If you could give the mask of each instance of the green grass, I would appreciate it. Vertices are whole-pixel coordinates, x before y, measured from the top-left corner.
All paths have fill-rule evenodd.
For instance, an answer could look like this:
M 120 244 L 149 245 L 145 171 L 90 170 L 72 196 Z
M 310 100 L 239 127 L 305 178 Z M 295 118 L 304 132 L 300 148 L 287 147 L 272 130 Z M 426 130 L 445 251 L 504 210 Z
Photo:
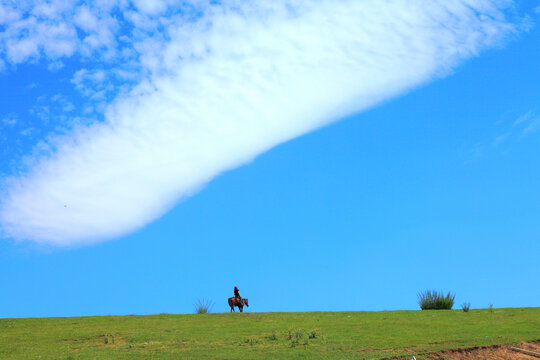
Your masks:
M 367 312 L 252 313 L 234 313 L 178 315 L 120 316 L 53 318 L 0 319 L 0 359 L 285 359 L 376 359 L 400 355 L 413 355 L 422 360 L 421 353 L 446 349 L 540 340 L 540 308 L 504 309 L 471 309 L 468 313 L 458 310 Z

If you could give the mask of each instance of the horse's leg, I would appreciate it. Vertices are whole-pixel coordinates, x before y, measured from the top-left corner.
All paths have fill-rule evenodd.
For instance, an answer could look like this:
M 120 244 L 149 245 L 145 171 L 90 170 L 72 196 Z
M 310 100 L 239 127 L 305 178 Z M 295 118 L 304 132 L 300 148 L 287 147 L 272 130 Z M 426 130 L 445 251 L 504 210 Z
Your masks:
M 240 307 L 239 305 L 240 312 L 243 312 L 243 306 Z

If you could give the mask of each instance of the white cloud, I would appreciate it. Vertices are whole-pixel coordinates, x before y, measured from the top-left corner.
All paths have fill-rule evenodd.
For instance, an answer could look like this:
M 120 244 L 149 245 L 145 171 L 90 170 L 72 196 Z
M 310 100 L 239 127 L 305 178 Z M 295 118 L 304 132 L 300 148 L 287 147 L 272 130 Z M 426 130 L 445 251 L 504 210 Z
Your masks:
M 77 85 L 79 85 L 86 81 L 90 81 L 92 82 L 99 83 L 103 82 L 106 78 L 105 70 L 97 69 L 90 71 L 86 69 L 81 69 L 75 73 L 74 77 L 72 81 Z
M 89 7 L 84 5 L 77 8 L 74 18 L 75 23 L 78 27 L 87 32 L 94 31 L 98 30 L 98 20 L 95 14 L 91 11 Z
M 70 102 L 66 102 L 63 106 L 63 108 L 62 108 L 64 112 L 70 112 L 74 110 L 75 108 L 75 106 Z
M 52 61 L 48 66 L 48 70 L 51 71 L 55 71 L 59 70 L 64 67 L 64 63 L 62 61 L 56 60 L 58 61 Z
M 50 0 L 48 1 L 36 1 L 34 6 L 31 11 L 31 14 L 37 16 L 44 17 L 48 19 L 52 19 L 61 18 L 63 13 L 70 10 L 73 2 L 69 1 L 61 0 Z
M 507 140 L 512 134 L 511 132 L 507 132 L 503 134 L 498 136 L 493 140 L 492 145 L 497 146 L 498 146 Z
M 79 51 L 84 56 L 98 55 L 110 58 L 115 51 L 116 43 L 114 33 L 118 25 L 111 13 L 119 3 L 111 2 L 113 6 L 104 7 L 98 2 L 91 8 L 85 5 L 77 6 L 78 1 L 55 0 L 51 1 L 35 0 L 29 0 L 17 3 L 18 6 L 0 5 L 0 24 L 6 28 L 0 33 L 0 57 L 14 64 L 37 59 L 43 56 L 48 60 L 54 63 L 58 58 L 71 56 Z M 76 32 L 78 27 L 81 35 Z
M 29 113 L 39 119 L 44 123 L 48 123 L 50 121 L 51 113 L 49 106 L 43 105 L 34 105 L 29 111 Z
M 94 94 L 104 87 L 104 83 L 107 79 L 107 73 L 102 69 L 98 69 L 90 70 L 83 68 L 75 73 L 71 81 L 77 89 L 86 95 L 90 96 Z
M 54 60 L 63 56 L 70 56 L 75 52 L 77 44 L 76 40 L 77 36 L 75 29 L 70 24 L 58 22 L 54 23 L 46 21 L 41 21 L 31 16 L 8 24 L 6 30 L 0 34 L 0 51 L 3 47 L 7 60 L 13 63 L 20 63 L 32 59 L 38 59 L 42 51 L 47 56 Z
M 115 32 L 118 28 L 119 25 L 117 20 L 109 14 L 92 9 L 85 5 L 76 8 L 74 20 L 76 25 L 85 32 L 85 36 L 82 38 L 81 49 L 82 53 L 86 56 L 90 56 L 96 51 L 100 49 L 105 49 L 105 57 L 110 58 L 115 57 L 117 44 L 116 41 Z
M 538 115 L 534 116 L 536 117 L 531 118 L 531 120 L 528 125 L 524 128 L 522 134 L 524 135 L 532 133 L 538 131 L 540 128 L 540 116 Z
M 38 48 L 38 44 L 37 39 L 33 38 L 27 38 L 22 40 L 12 41 L 8 41 L 6 45 L 7 47 L 7 55 L 9 60 L 16 63 L 21 62 L 31 57 L 35 57 L 39 54 Z
M 540 129 L 540 116 L 535 109 L 532 109 L 517 118 L 512 124 L 512 128 L 516 128 L 517 131 L 521 131 L 521 135 L 526 135 L 534 132 Z M 521 128 L 521 130 L 517 130 L 517 129 Z
M 18 117 L 16 113 L 11 113 L 6 116 L 2 118 L 1 122 L 5 125 L 11 127 L 18 123 Z
M 515 120 L 513 124 L 513 127 L 515 127 L 527 122 L 531 120 L 530 119 L 534 117 L 534 110 L 529 110 L 528 112 L 522 115 Z
M 166 10 L 167 6 L 167 1 L 159 0 L 135 0 L 133 1 L 137 9 L 143 13 L 154 15 L 161 13 Z
M 0 25 L 2 25 L 16 20 L 20 18 L 20 13 L 8 4 L 0 4 Z
M 0 220 L 4 234 L 9 237 L 59 245 L 73 245 L 102 241 L 134 231 L 160 216 L 180 200 L 192 194 L 218 174 L 247 162 L 268 149 L 354 112 L 360 111 L 448 72 L 461 62 L 497 42 L 516 29 L 501 12 L 510 2 L 479 0 L 431 1 L 283 0 L 268 2 L 223 1 L 221 5 L 206 6 L 197 20 L 160 20 L 166 32 L 142 38 L 134 47 L 140 54 L 144 73 L 151 74 L 127 95 L 121 96 L 106 109 L 106 122 L 78 129 L 71 136 L 57 139 L 54 145 L 57 151 L 47 158 L 39 159 L 25 177 L 8 179 L 0 208 Z M 72 81 L 84 89 L 85 81 L 100 83 L 98 70 L 81 70 Z M 137 7 L 149 14 L 164 13 L 161 5 L 138 0 Z
M 67 98 L 60 94 L 57 94 L 51 97 L 52 102 L 59 104 L 64 113 L 74 111 L 75 107 Z
M 64 24 L 51 25 L 39 24 L 37 28 L 38 33 L 42 35 L 39 38 L 45 53 L 50 58 L 54 59 L 65 56 L 71 56 L 76 50 L 77 45 L 75 40 L 76 36 L 76 30 L 71 26 Z

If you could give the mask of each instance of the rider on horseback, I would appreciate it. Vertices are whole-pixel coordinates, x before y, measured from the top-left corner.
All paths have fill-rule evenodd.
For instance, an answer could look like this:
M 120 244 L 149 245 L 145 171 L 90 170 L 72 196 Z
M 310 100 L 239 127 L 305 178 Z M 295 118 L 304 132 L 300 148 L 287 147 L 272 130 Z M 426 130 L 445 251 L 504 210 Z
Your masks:
M 228 303 L 231 309 L 231 312 L 234 312 L 234 307 L 238 307 L 239 311 L 243 312 L 244 305 L 245 306 L 249 307 L 248 299 L 246 298 L 242 298 L 240 294 L 239 290 L 237 286 L 235 286 L 234 289 L 234 297 L 232 297 L 228 298 Z
M 239 290 L 237 286 L 235 286 L 234 289 L 234 295 L 236 299 L 237 297 L 240 301 L 242 299 L 241 294 L 240 296 Z

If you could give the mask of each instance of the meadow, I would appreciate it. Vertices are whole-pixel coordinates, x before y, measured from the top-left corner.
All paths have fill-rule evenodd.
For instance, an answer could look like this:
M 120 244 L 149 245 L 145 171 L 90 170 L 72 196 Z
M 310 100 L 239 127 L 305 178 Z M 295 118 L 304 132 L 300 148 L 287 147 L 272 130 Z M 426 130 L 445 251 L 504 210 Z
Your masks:
M 369 312 L 234 313 L 175 315 L 174 314 L 53 318 L 0 319 L 0 359 L 378 359 L 414 355 L 421 360 L 423 353 L 452 349 L 540 340 L 540 308 L 508 308 L 503 309 L 472 309 L 468 312 L 457 310 L 395 311 Z

